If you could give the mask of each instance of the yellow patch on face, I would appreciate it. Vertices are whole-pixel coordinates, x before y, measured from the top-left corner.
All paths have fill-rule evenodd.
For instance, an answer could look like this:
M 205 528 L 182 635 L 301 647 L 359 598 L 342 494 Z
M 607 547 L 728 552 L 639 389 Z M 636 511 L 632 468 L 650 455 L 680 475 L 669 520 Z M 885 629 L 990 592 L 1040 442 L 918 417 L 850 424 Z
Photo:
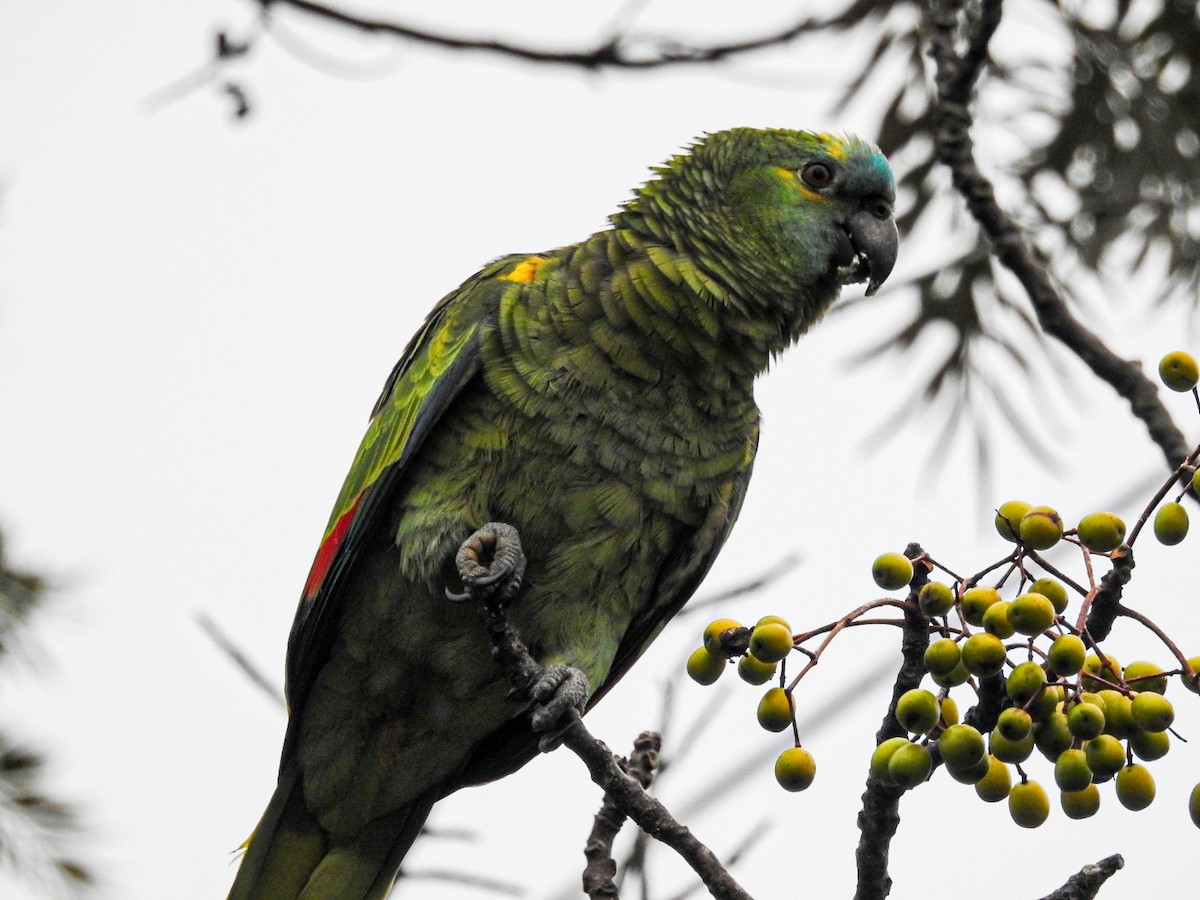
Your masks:
M 502 280 L 521 283 L 530 283 L 535 279 L 538 268 L 545 262 L 545 258 L 538 256 L 530 256 L 516 265 L 511 271 L 499 277 Z
M 784 167 L 775 167 L 774 170 L 783 182 L 791 185 L 796 188 L 808 199 L 818 201 L 829 201 L 828 197 L 812 190 L 807 186 L 799 176 L 798 172 Z

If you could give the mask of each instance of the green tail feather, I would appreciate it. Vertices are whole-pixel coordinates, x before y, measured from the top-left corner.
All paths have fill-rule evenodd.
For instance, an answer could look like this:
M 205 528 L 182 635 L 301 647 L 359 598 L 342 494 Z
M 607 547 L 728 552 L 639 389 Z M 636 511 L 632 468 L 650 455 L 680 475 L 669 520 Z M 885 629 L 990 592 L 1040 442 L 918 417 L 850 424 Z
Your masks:
M 383 900 L 388 896 L 403 858 L 419 834 L 436 797 L 420 798 L 392 813 L 371 821 L 353 838 L 333 838 L 306 808 L 298 777 L 294 772 L 281 775 L 278 787 L 250 841 L 227 900 Z

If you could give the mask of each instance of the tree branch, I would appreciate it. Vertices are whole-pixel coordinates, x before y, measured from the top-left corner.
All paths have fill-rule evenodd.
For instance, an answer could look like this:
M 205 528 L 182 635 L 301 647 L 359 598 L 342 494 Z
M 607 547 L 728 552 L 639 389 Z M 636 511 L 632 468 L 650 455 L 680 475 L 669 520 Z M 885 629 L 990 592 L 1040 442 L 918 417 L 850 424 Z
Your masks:
M 1114 854 L 1095 863 L 1086 866 L 1070 878 L 1063 886 L 1042 898 L 1040 900 L 1093 900 L 1106 881 L 1125 865 L 1123 859 L 1119 854 Z

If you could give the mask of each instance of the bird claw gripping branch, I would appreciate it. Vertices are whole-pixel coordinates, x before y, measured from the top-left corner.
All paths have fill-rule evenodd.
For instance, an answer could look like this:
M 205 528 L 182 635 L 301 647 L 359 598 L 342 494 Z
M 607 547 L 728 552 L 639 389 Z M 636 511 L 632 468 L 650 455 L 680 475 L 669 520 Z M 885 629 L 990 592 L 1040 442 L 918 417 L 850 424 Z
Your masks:
M 492 606 L 502 607 L 511 601 L 521 587 L 526 561 L 517 529 L 505 523 L 491 522 L 479 528 L 461 544 L 455 558 L 456 567 L 465 589 L 461 594 L 446 588 L 446 597 L 453 602 L 463 602 L 470 599 Z

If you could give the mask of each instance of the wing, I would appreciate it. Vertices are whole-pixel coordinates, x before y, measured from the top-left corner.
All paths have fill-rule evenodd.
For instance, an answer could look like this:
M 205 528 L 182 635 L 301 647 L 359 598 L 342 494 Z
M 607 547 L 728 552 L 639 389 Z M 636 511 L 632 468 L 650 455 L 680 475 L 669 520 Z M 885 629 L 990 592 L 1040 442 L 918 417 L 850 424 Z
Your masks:
M 633 620 L 623 636 L 606 679 L 593 693 L 588 702 L 588 710 L 603 697 L 642 654 L 666 624 L 683 606 L 699 586 L 710 569 L 738 517 L 751 474 L 759 437 L 757 427 L 748 443 L 746 460 L 736 476 L 727 484 L 723 493 L 713 505 L 699 528 L 668 559 L 660 573 L 653 599 Z
M 296 721 L 315 678 L 327 658 L 347 601 L 342 587 L 374 528 L 388 516 L 389 501 L 402 481 L 411 460 L 437 426 L 449 406 L 480 368 L 480 335 L 491 324 L 503 293 L 517 288 L 519 279 L 505 276 L 526 256 L 513 256 L 496 261 L 439 302 L 411 341 L 389 376 L 336 503 L 307 579 L 289 638 L 286 671 L 286 691 L 292 722 Z

